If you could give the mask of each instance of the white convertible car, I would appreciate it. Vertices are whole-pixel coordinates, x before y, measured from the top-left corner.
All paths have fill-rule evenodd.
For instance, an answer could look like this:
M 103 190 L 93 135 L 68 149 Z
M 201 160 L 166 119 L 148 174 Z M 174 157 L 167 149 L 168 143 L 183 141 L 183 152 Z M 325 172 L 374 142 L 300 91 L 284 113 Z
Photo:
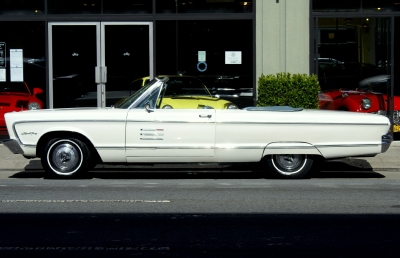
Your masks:
M 390 123 L 387 117 L 379 115 L 340 111 L 316 110 L 304 110 L 300 108 L 282 107 L 251 107 L 243 109 L 214 109 L 205 105 L 200 109 L 160 109 L 159 107 L 168 84 L 168 77 L 162 80 L 155 79 L 127 99 L 117 107 L 105 108 L 83 108 L 36 110 L 7 113 L 5 117 L 10 139 L 2 141 L 13 153 L 21 154 L 28 158 L 40 157 L 44 169 L 50 176 L 58 178 L 73 178 L 89 170 L 99 163 L 153 163 L 218 163 L 225 164 L 254 162 L 263 164 L 266 171 L 279 178 L 302 178 L 307 174 L 316 158 L 330 159 L 360 156 L 372 156 L 386 151 L 391 144 Z

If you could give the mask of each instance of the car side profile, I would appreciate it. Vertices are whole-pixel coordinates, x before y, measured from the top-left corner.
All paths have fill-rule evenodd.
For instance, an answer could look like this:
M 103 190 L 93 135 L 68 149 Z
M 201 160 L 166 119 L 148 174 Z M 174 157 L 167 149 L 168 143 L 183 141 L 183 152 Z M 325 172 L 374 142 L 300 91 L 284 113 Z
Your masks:
M 314 160 L 375 155 L 386 151 L 391 143 L 390 122 L 387 117 L 374 114 L 320 110 L 309 110 L 284 106 L 272 107 L 250 107 L 242 109 L 218 109 L 198 106 L 182 108 L 163 108 L 164 98 L 168 101 L 172 98 L 167 94 L 171 85 L 168 78 L 160 79 L 156 78 L 126 99 L 118 107 L 96 108 L 79 108 L 35 110 L 7 113 L 5 116 L 10 139 L 3 140 L 3 144 L 16 154 L 21 154 L 27 158 L 39 157 L 48 176 L 58 178 L 73 178 L 83 175 L 99 163 L 107 164 L 206 163 L 228 164 L 255 163 L 262 165 L 267 176 L 271 175 L 277 178 L 304 178 L 310 170 Z

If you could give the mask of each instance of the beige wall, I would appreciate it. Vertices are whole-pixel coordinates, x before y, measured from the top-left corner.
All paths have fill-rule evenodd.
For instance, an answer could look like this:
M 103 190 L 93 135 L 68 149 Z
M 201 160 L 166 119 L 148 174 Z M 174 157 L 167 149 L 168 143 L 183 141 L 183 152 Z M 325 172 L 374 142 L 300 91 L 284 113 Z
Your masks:
M 256 80 L 262 74 L 274 74 L 279 72 L 300 73 L 309 74 L 310 50 L 309 20 L 310 18 L 310 0 L 256 0 Z

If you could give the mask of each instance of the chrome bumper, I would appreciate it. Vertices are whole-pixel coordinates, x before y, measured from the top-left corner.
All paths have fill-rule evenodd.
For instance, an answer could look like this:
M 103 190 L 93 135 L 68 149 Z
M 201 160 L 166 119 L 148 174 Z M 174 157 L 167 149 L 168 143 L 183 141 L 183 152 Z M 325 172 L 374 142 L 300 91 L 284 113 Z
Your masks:
M 24 154 L 24 152 L 17 141 L 12 139 L 6 139 L 8 140 L 3 140 L 3 145 L 7 147 L 12 153 L 17 154 Z
M 388 134 L 386 134 L 382 136 L 382 148 L 381 152 L 383 153 L 387 151 L 391 144 L 393 140 L 392 136 Z

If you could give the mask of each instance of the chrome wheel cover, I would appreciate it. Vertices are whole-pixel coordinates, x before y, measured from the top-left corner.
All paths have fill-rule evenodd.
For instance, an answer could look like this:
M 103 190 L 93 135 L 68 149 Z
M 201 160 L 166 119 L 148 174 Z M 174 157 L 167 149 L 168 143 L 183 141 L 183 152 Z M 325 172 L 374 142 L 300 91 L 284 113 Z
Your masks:
M 69 140 L 61 140 L 52 144 L 48 151 L 47 156 L 48 163 L 50 167 L 55 173 L 63 175 L 68 175 L 72 174 L 77 171 L 80 167 L 82 163 L 82 152 L 77 144 Z
M 286 154 L 282 155 L 274 155 L 272 159 L 272 162 L 275 168 L 281 173 L 287 175 L 296 173 L 300 171 L 305 165 L 307 160 L 307 156 L 306 155 L 298 154 Z

